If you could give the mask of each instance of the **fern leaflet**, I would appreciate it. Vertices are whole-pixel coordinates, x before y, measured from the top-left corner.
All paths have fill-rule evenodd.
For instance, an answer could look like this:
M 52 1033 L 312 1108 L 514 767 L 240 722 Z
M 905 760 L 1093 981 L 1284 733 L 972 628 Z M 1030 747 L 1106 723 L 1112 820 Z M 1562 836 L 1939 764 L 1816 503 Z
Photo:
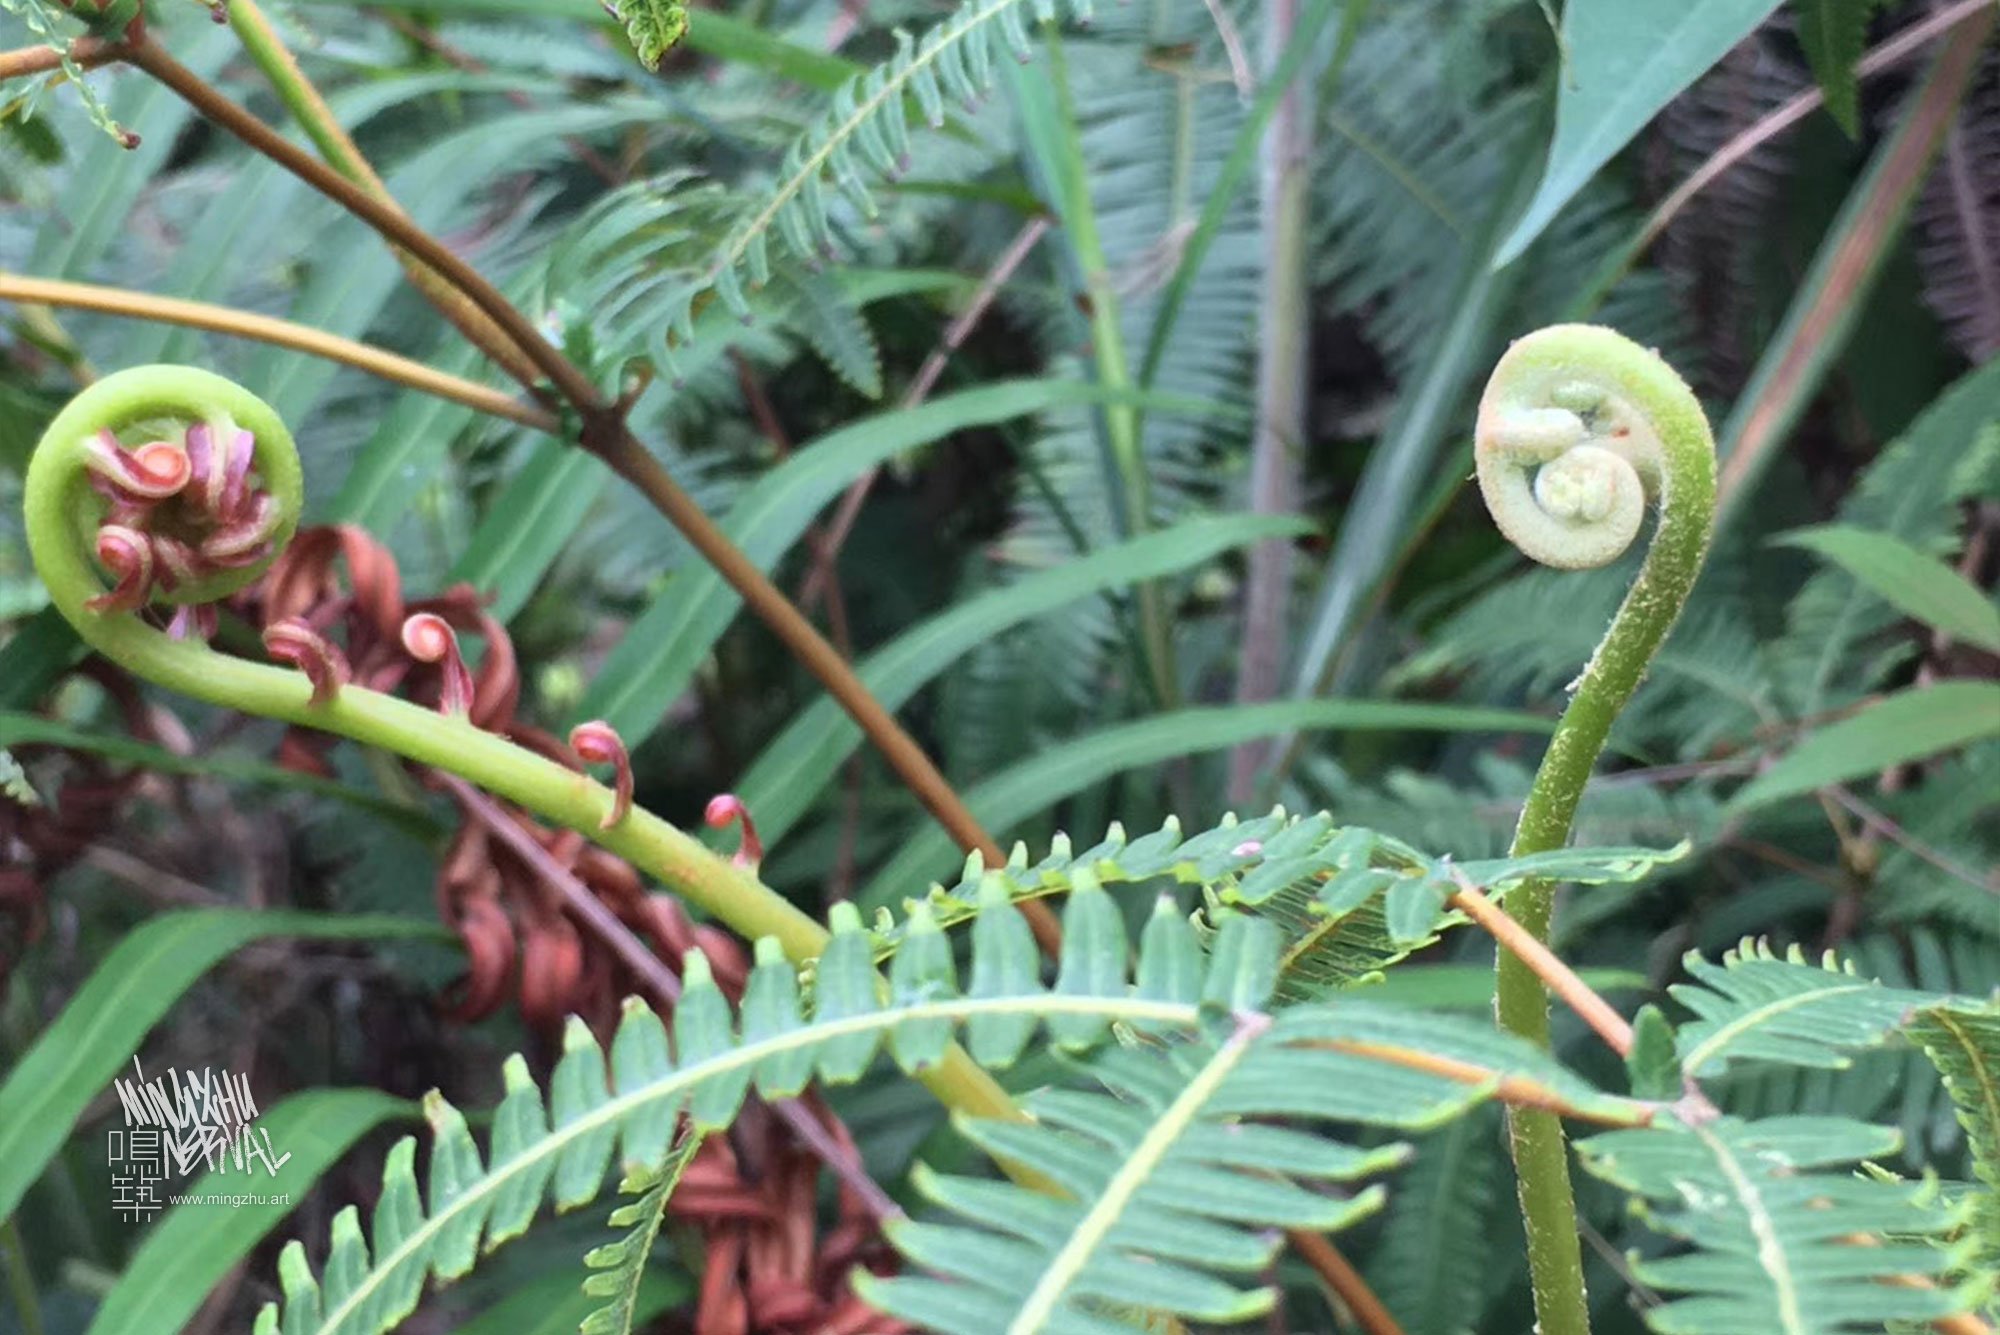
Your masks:
M 579 1335 L 631 1335 L 645 1269 L 663 1220 L 669 1198 L 702 1142 L 698 1134 L 686 1133 L 679 1137 L 662 1165 L 630 1168 L 620 1186 L 620 1193 L 638 1197 L 611 1213 L 610 1224 L 630 1230 L 620 1239 L 592 1250 L 585 1257 L 585 1264 L 594 1272 L 584 1281 L 585 1294 L 610 1300 L 585 1318 Z M 627 1002 L 627 1009 L 645 1004 L 634 999 Z
M 1635 1277 L 1663 1292 L 1685 1295 L 1647 1312 L 1648 1326 L 1664 1335 L 1738 1335 L 1751 1331 L 1785 1335 L 1820 1335 L 1879 1330 L 1889 1321 L 1926 1321 L 1964 1310 L 1980 1297 L 1980 1284 L 1907 1286 L 1908 1276 L 1942 1277 L 1958 1267 L 1951 1251 L 1937 1245 L 1959 1222 L 1932 1185 L 1898 1183 L 1815 1169 L 1841 1168 L 1894 1151 L 1899 1139 L 1895 1131 L 1837 1118 L 1781 1117 L 1755 1122 L 1727 1118 L 1660 1121 L 1650 1128 L 1600 1134 L 1576 1145 L 1586 1170 L 1644 1198 L 1644 1216 L 1651 1227 L 1694 1246 L 1692 1254 L 1632 1261 Z M 1879 1246 L 1858 1234 L 1890 1234 Z
M 809 262 L 838 257 L 826 182 L 863 217 L 873 219 L 879 211 L 865 178 L 868 173 L 892 182 L 908 170 L 910 154 L 909 102 L 914 104 L 933 129 L 943 127 L 947 94 L 974 108 L 993 87 L 993 29 L 997 27 L 1015 59 L 1029 61 L 1033 51 L 1021 11 L 1026 3 L 1039 23 L 1053 23 L 1057 17 L 1056 0 L 972 0 L 917 40 L 899 29 L 895 56 L 844 85 L 820 119 L 793 142 L 783 158 L 780 181 L 719 248 L 704 278 L 682 292 L 673 307 L 672 326 L 677 339 L 692 340 L 697 299 L 711 290 L 733 314 L 746 321 L 754 314 L 746 290 L 760 288 L 772 278 L 770 243 L 774 231 L 793 255 Z M 1090 0 L 1069 0 L 1070 14 L 1081 23 L 1090 19 Z
M 961 1129 L 993 1158 L 1023 1167 L 1058 1190 L 1052 1195 L 1018 1185 L 917 1172 L 914 1181 L 952 1220 L 893 1224 L 891 1241 L 926 1274 L 858 1281 L 863 1297 L 893 1315 L 951 1335 L 1068 1330 L 1140 1333 L 1161 1310 L 1196 1321 L 1236 1322 L 1268 1310 L 1273 1294 L 1239 1284 L 1265 1270 L 1279 1245 L 1278 1228 L 1336 1231 L 1372 1214 L 1383 1200 L 1379 1186 L 1346 1196 L 1327 1189 L 1398 1165 L 1408 1153 L 1400 1142 L 1363 1148 L 1326 1140 L 1300 1123 L 1333 1121 L 1407 1130 L 1438 1126 L 1493 1098 L 1503 1070 L 1589 1117 L 1631 1117 L 1636 1106 L 1597 1094 L 1539 1052 L 1475 1020 L 1418 1015 L 1357 1001 L 1287 1008 L 1272 1016 L 1234 1009 L 1231 1023 L 1190 1043 L 1109 1048 L 1090 1061 L 1089 1071 L 1110 1093 L 1045 1088 L 1024 1100 L 1032 1122 L 962 1122 Z M 1421 1068 L 1380 1063 L 1415 1038 L 1428 1054 Z M 1237 916 L 1234 950 L 1274 932 Z M 1217 958 L 1231 955 L 1232 928 L 1224 927 Z M 1244 979 L 1254 972 L 1225 969 L 1214 977 Z
M 1849 1052 L 1880 1045 L 1918 1009 L 1943 1000 L 1936 994 L 1890 987 L 1863 977 L 1830 956 L 1822 966 L 1809 965 L 1796 947 L 1782 959 L 1761 943 L 1746 941 L 1717 966 L 1692 953 L 1683 962 L 1698 983 L 1673 985 L 1668 991 L 1699 1018 L 1677 1030 L 1677 1047 L 1685 1074 L 1696 1079 L 1720 1074 L 1734 1059 L 1773 1061 L 1801 1067 L 1840 1068 L 1847 1065 Z
M 2000 1270 L 2000 1002 L 1975 1009 L 1931 1008 L 1918 1016 L 1909 1031 L 1942 1075 L 1972 1149 L 1972 1169 L 1984 1188 L 1972 1194 L 1979 1257 L 1989 1271 Z

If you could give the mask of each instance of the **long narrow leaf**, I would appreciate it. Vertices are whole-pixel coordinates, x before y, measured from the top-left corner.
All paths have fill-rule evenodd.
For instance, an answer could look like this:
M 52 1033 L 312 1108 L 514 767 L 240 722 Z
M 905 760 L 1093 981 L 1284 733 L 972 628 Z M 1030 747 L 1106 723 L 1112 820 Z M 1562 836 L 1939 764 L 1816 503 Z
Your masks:
M 103 1092 L 158 1019 L 215 963 L 251 941 L 273 936 L 355 940 L 441 938 L 445 932 L 433 921 L 387 916 L 336 916 L 301 912 L 204 909 L 157 916 L 124 937 L 0 1085 L 0 1218 L 10 1214 L 63 1142 L 89 1102 Z
M 181 1194 L 191 1199 L 174 1207 L 154 1224 L 92 1320 L 87 1335 L 149 1335 L 180 1328 L 197 1312 L 208 1292 L 299 1205 L 320 1177 L 360 1138 L 388 1121 L 417 1118 L 419 1109 L 410 1102 L 368 1089 L 316 1089 L 293 1095 L 262 1113 L 257 1122 L 278 1155 L 290 1157 L 271 1175 L 215 1170 L 190 1183 Z M 264 1198 L 235 1202 L 204 1199 L 212 1196 Z
M 722 522 L 724 533 L 759 567 L 767 570 L 796 542 L 817 513 L 857 476 L 900 452 L 922 446 L 957 431 L 1061 407 L 1101 401 L 1108 397 L 1092 385 L 1050 379 L 1004 382 L 937 399 L 915 409 L 894 411 L 853 423 L 802 448 L 749 489 Z M 730 623 L 742 600 L 716 571 L 706 567 L 679 574 L 627 632 L 598 675 L 577 712 L 577 719 L 605 719 L 633 745 L 651 733 Z
M 1777 5 L 1779 0 L 1572 0 L 1564 7 L 1563 46 L 1566 59 L 1555 132 L 1546 167 L 1532 202 L 1501 245 L 1494 263 L 1503 266 L 1519 256 L 1599 168 L 1635 136 L 1656 113 L 1753 30 Z
M 2000 734 L 2000 683 L 1961 681 L 1896 692 L 1844 720 L 1819 729 L 1735 796 L 1731 808 L 1741 811 L 1854 778 Z
M 896 709 L 952 663 L 1009 628 L 1093 593 L 1191 568 L 1233 547 L 1304 531 L 1305 522 L 1247 515 L 1201 517 L 1156 533 L 1097 550 L 1084 558 L 1038 573 L 945 611 L 911 629 L 858 665 L 858 675 L 885 708 Z M 822 698 L 806 709 L 764 749 L 736 790 L 754 813 L 765 840 L 775 842 L 795 825 L 862 737 L 859 729 L 832 699 Z

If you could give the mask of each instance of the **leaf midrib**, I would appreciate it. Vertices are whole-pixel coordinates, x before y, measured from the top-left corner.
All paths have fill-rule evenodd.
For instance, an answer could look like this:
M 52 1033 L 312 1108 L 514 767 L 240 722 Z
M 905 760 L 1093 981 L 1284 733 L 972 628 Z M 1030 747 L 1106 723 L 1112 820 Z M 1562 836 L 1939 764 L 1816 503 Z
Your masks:
M 1719 1027 L 1714 1034 L 1694 1047 L 1683 1060 L 1683 1069 L 1691 1076 L 1699 1076 L 1705 1064 L 1739 1035 L 1775 1016 L 1827 998 L 1872 990 L 1875 985 L 1871 983 L 1857 983 L 1795 994 L 1761 1006 Z
M 1243 1023 L 1196 1074 L 1135 1146 L 1050 1260 L 1009 1326 L 1008 1335 L 1037 1335 L 1056 1314 L 1059 1303 L 1136 1196 L 1246 1054 L 1257 1037 L 1269 1029 L 1268 1018 L 1256 1024 Z
M 679 1069 L 636 1091 L 612 1096 L 586 1114 L 556 1129 L 497 1167 L 488 1165 L 480 1178 L 440 1212 L 430 1215 L 388 1254 L 377 1257 L 361 1283 L 337 1307 L 323 1315 L 317 1335 L 332 1335 L 402 1266 L 421 1259 L 426 1281 L 430 1273 L 427 1244 L 449 1225 L 531 1167 L 646 1106 L 689 1091 L 708 1080 L 786 1053 L 827 1044 L 840 1038 L 925 1020 L 969 1020 L 984 1015 L 1030 1012 L 1038 1016 L 1089 1015 L 1117 1020 L 1191 1026 L 1199 1021 L 1199 1008 L 1193 1004 L 1154 1001 L 1135 997 L 1094 997 L 1039 994 L 1029 997 L 983 999 L 959 998 L 803 1025 L 786 1033 L 743 1045 L 698 1066 Z
M 1708 1146 L 1745 1212 L 1750 1230 L 1757 1241 L 1757 1259 L 1760 1267 L 1771 1280 L 1784 1335 L 1809 1335 L 1798 1305 L 1797 1286 L 1782 1242 L 1754 1182 L 1743 1171 L 1728 1145 L 1705 1127 L 1693 1127 L 1694 1134 Z

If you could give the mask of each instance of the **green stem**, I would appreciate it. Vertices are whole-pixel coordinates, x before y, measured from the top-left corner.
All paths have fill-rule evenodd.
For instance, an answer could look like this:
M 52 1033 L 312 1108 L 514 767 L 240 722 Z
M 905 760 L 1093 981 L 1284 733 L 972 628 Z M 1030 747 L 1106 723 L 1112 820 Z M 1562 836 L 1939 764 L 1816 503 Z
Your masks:
M 1062 196 L 1059 213 L 1080 274 L 1088 305 L 1093 348 L 1100 384 L 1129 398 L 1133 385 L 1119 314 L 1120 307 L 1092 202 L 1060 33 L 1053 24 L 1044 24 L 1043 33 L 1050 59 L 1049 79 L 1059 143 L 1048 146 L 1049 166 Z M 1121 500 L 1120 516 L 1125 536 L 1139 536 L 1151 528 L 1150 486 L 1136 402 L 1111 403 L 1104 410 L 1106 435 L 1112 462 L 1111 480 Z M 1168 615 L 1159 582 L 1148 580 L 1139 586 L 1137 599 L 1142 636 L 1147 648 L 1155 696 L 1161 708 L 1171 708 L 1178 699 L 1178 684 Z
M 102 504 L 88 482 L 87 443 L 100 432 L 227 418 L 254 435 L 256 475 L 283 515 L 273 545 L 289 541 L 302 502 L 299 462 L 289 433 L 268 405 L 226 379 L 194 368 L 149 365 L 110 376 L 77 397 L 53 420 L 30 461 L 25 488 L 26 533 L 36 567 L 58 610 L 90 647 L 132 673 L 165 688 L 227 708 L 340 735 L 451 774 L 594 840 L 749 939 L 773 937 L 795 963 L 815 959 L 830 938 L 826 928 L 756 878 L 669 823 L 638 806 L 605 829 L 615 796 L 606 786 L 468 722 L 350 682 L 315 704 L 313 684 L 302 671 L 222 655 L 198 638 L 174 639 L 133 612 L 91 609 L 87 602 L 107 592 L 90 556 Z M 951 1106 L 986 1116 L 1012 1108 L 1003 1091 L 964 1055 L 955 1053 L 925 1080 Z M 185 586 L 178 596 L 206 599 L 223 597 L 262 572 L 253 567 Z
M 308 79 L 255 0 L 231 0 L 227 7 L 230 26 L 282 102 L 333 169 L 376 200 L 402 213 L 387 187 L 344 129 L 314 84 Z M 398 257 L 411 281 L 454 326 L 511 374 L 531 385 L 536 378 L 536 367 L 511 335 L 441 274 L 406 250 L 398 249 Z
M 1656 355 L 1607 329 L 1571 324 L 1544 329 L 1515 343 L 1498 365 L 1481 402 L 1476 447 L 1480 484 L 1496 520 L 1511 540 L 1541 562 L 1568 568 L 1606 564 L 1635 535 L 1647 496 L 1659 500 L 1659 525 L 1636 580 L 1577 684 L 1526 800 L 1511 851 L 1517 857 L 1566 845 L 1579 799 L 1614 724 L 1691 593 L 1706 552 L 1715 509 L 1716 469 L 1713 439 L 1701 407 L 1684 382 Z M 1577 1223 L 1562 1126 L 1554 1114 L 1515 1109 L 1508 1116 L 1539 1328 L 1546 1335 L 1587 1335 L 1589 1324 Z M 1496 1011 L 1502 1028 L 1545 1047 L 1549 1044 L 1549 995 L 1539 978 L 1510 951 L 1498 956 Z M 1548 938 L 1555 887 L 1550 882 L 1529 882 L 1509 892 L 1506 909 L 1540 941 Z

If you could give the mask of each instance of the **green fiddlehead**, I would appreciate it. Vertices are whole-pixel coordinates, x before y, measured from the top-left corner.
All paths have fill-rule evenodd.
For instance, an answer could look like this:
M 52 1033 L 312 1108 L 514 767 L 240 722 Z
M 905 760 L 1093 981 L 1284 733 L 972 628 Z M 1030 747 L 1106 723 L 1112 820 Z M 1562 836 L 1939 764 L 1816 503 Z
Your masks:
M 1567 570 L 1601 566 L 1618 557 L 1637 536 L 1649 501 L 1660 509 L 1658 527 L 1635 582 L 1579 679 L 1526 800 L 1510 852 L 1517 857 L 1566 845 L 1577 805 L 1615 719 L 1630 699 L 1693 589 L 1708 546 L 1715 505 L 1717 463 L 1709 423 L 1692 391 L 1658 355 L 1603 327 L 1563 324 L 1517 340 L 1498 363 L 1480 403 L 1475 441 L 1476 473 L 1489 510 L 1507 538 L 1534 560 Z M 1516 1110 L 1509 1119 L 1540 1328 L 1547 1335 L 1582 1335 L 1589 1330 L 1574 1204 L 1560 1120 L 1550 1114 Z M 1502 1027 L 1547 1046 L 1550 1001 L 1541 981 L 1508 951 L 1499 954 L 1496 1010 Z M 1540 939 L 1548 936 L 1554 886 L 1542 880 L 1516 886 L 1506 901 L 1509 912 Z
M 659 817 L 630 805 L 630 796 L 473 725 L 449 688 L 456 644 L 432 643 L 439 629 L 419 614 L 404 629 L 413 652 L 432 649 L 448 673 L 444 713 L 347 681 L 338 650 L 302 624 L 281 624 L 266 635 L 267 652 L 283 666 L 223 654 L 206 642 L 219 600 L 242 588 L 268 568 L 295 530 L 303 501 L 299 460 L 291 437 L 273 410 L 240 386 L 204 370 L 151 365 L 108 376 L 78 396 L 57 416 L 37 446 L 27 474 L 25 508 L 31 554 L 55 604 L 88 645 L 123 668 L 163 687 L 225 707 L 341 735 L 452 774 L 595 840 L 749 937 L 774 936 L 796 960 L 818 955 L 825 930 L 757 880 Z M 586 746 L 587 759 L 609 761 L 607 745 Z

